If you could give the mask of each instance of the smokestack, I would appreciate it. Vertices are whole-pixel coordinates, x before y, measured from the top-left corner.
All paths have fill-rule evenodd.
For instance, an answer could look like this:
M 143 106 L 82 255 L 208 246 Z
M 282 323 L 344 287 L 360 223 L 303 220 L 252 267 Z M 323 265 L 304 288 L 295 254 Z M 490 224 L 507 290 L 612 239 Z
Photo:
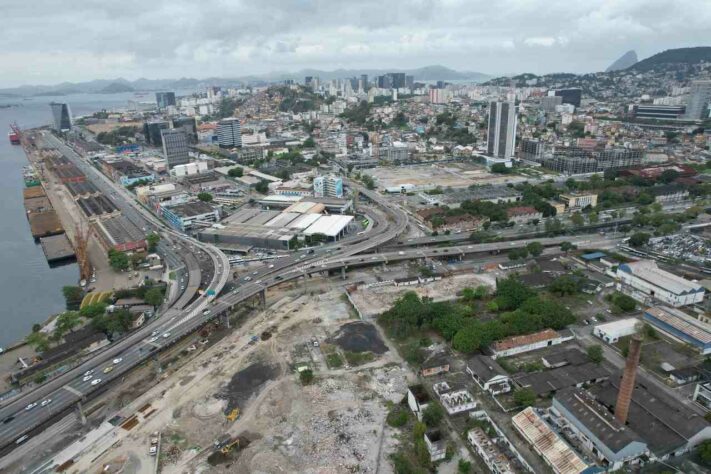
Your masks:
M 634 334 L 630 340 L 628 354 L 624 370 L 619 389 L 618 396 L 615 408 L 615 417 L 623 426 L 627 420 L 633 392 L 635 384 L 636 373 L 639 362 L 641 350 L 641 345 L 642 339 L 640 335 Z

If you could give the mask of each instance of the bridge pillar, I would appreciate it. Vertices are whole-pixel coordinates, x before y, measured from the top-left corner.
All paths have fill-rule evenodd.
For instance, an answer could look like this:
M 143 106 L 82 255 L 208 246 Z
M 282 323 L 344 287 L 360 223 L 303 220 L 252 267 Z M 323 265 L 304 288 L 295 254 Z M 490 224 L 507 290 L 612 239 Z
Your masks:
M 83 409 L 81 401 L 78 401 L 76 406 L 80 422 L 83 426 L 87 423 L 86 417 L 84 412 Z
M 156 374 L 158 374 L 162 373 L 162 368 L 159 361 L 157 353 L 156 355 L 155 353 L 152 357 L 153 366 Z
M 344 281 L 346 278 L 346 270 L 345 266 L 342 266 L 341 269 L 341 277 Z
M 259 292 L 259 303 L 262 308 L 264 308 L 266 305 L 266 291 L 267 290 L 263 289 Z
M 221 317 L 223 325 L 228 329 L 230 329 L 231 326 L 230 323 L 229 313 L 224 313 Z

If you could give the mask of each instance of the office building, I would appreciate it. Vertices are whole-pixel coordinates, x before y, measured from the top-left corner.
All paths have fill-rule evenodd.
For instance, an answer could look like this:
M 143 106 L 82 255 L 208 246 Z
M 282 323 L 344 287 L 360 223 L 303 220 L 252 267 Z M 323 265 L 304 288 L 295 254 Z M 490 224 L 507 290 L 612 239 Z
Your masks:
M 542 163 L 543 167 L 565 174 L 582 174 L 603 172 L 607 169 L 620 169 L 638 166 L 642 163 L 643 151 L 637 148 L 596 149 L 592 150 L 574 146 L 567 147 L 556 147 L 551 154 L 544 156 Z
M 159 109 L 163 109 L 169 106 L 176 106 L 176 98 L 174 92 L 156 92 L 156 102 Z
M 406 77 L 405 73 L 388 73 L 391 78 L 392 88 L 396 89 L 403 88 L 406 86 Z
M 549 91 L 548 96 L 558 96 L 562 98 L 562 104 L 570 104 L 578 108 L 581 104 L 581 100 L 582 92 L 580 88 L 570 88 L 566 89 L 561 89 Z
M 218 124 L 217 129 L 218 143 L 221 148 L 233 148 L 242 146 L 241 131 L 241 124 L 238 118 L 228 118 L 221 120 Z
M 711 103 L 711 80 L 699 80 L 693 82 L 690 89 L 689 97 L 686 108 L 686 113 L 685 117 L 690 120 L 702 120 L 709 117 L 709 106 Z
M 387 74 L 386 75 L 378 76 L 377 80 L 377 84 L 378 88 L 384 89 L 388 89 L 392 88 L 392 79 L 391 75 Z
M 305 76 L 304 83 L 306 87 L 312 87 L 313 80 L 313 76 Z
M 189 156 L 188 139 L 186 133 L 181 129 L 170 129 L 166 130 L 162 130 L 161 133 L 164 157 L 166 159 L 168 170 L 177 165 L 181 165 L 189 163 Z
M 556 107 L 562 105 L 562 97 L 558 96 L 546 96 L 541 98 L 540 102 L 542 110 L 547 113 L 552 113 L 556 112 Z
M 363 90 L 367 90 L 369 87 L 368 79 L 368 75 L 367 74 L 363 74 L 360 76 L 360 80 L 362 84 Z
M 195 117 L 177 117 L 172 120 L 174 130 L 175 129 L 182 129 L 185 133 L 188 139 L 188 144 L 196 144 L 198 141 L 197 125 Z
M 685 106 L 681 105 L 647 105 L 635 104 L 630 107 L 630 115 L 634 118 L 638 119 L 659 120 L 676 120 L 683 117 L 685 113 Z
M 541 163 L 543 160 L 545 148 L 545 144 L 538 139 L 522 139 L 520 143 L 519 158 L 532 162 Z
M 54 123 L 54 128 L 58 131 L 62 132 L 71 130 L 72 126 L 71 112 L 68 104 L 64 103 L 60 103 L 52 102 L 50 105 L 52 111 Z
M 414 88 L 414 76 L 410 75 L 406 75 L 405 78 L 405 87 L 411 90 Z
M 314 197 L 322 197 L 343 198 L 343 182 L 342 178 L 331 175 L 329 176 L 320 176 L 313 179 Z
M 583 209 L 589 206 L 589 207 L 593 208 L 597 206 L 598 195 L 594 193 L 572 193 L 570 194 L 559 194 L 559 200 L 566 205 L 568 210 L 574 210 Z
M 169 122 L 165 121 L 155 121 L 144 123 L 143 130 L 146 142 L 151 145 L 158 147 L 162 146 L 162 140 L 161 135 L 162 131 L 170 128 Z
M 489 107 L 489 112 L 487 154 L 493 157 L 509 159 L 513 157 L 515 144 L 515 137 L 517 124 L 516 109 L 514 102 L 503 102 L 491 101 Z

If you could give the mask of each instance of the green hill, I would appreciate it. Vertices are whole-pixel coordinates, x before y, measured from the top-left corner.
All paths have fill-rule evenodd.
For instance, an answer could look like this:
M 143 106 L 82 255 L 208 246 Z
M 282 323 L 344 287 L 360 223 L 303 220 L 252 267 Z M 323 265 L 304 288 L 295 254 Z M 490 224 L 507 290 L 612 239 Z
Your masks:
M 701 62 L 711 62 L 711 47 L 693 47 L 689 48 L 680 48 L 667 50 L 640 61 L 628 69 L 642 72 L 646 72 L 651 70 L 682 65 L 688 65 L 697 64 Z

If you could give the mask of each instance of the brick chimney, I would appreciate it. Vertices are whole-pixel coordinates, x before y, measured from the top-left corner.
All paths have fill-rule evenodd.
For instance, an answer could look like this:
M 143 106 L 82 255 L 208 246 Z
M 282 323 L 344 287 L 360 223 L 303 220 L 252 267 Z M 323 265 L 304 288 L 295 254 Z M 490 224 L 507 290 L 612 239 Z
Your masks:
M 641 345 L 642 339 L 640 335 L 634 334 L 630 340 L 628 354 L 619 389 L 618 396 L 615 408 L 615 417 L 623 426 L 627 420 L 633 392 L 635 385 L 636 373 L 639 362 L 641 350 Z

